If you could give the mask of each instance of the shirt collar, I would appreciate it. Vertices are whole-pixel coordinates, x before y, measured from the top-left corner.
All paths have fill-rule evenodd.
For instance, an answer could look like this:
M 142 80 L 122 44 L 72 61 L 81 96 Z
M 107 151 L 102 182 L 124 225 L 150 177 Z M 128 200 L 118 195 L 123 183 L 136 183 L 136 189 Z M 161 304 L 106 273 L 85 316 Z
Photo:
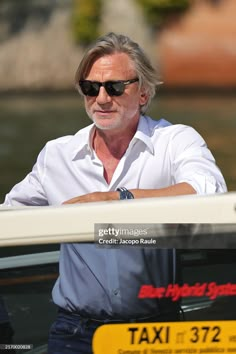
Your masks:
M 80 156 L 84 155 L 84 154 L 88 153 L 92 154 L 92 139 L 94 132 L 94 123 L 77 132 L 71 139 L 69 148 L 71 152 L 71 156 L 73 160 Z M 152 127 L 152 125 L 149 125 L 149 117 L 145 116 L 140 116 L 138 125 L 137 130 L 130 144 L 130 148 L 137 140 L 141 140 L 149 149 L 152 154 L 154 153 L 154 146 L 151 138 L 153 134 L 153 132 L 156 127 Z
M 69 149 L 73 160 L 80 156 L 80 154 L 92 153 L 92 139 L 94 132 L 94 124 L 92 124 L 77 132 L 72 138 L 69 145 Z
M 151 137 L 153 133 L 153 129 L 149 126 L 148 121 L 148 117 L 146 116 L 141 116 L 139 122 L 136 133 L 135 134 L 133 139 L 134 143 L 136 140 L 140 140 L 146 144 L 152 154 L 154 153 L 154 146 Z

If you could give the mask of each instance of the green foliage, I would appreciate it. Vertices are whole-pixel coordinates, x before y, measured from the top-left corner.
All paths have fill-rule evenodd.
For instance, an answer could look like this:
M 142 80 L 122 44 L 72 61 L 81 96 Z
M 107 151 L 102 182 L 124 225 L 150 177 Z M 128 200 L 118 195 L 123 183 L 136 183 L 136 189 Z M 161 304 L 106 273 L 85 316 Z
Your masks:
M 101 13 L 102 1 L 100 0 L 73 0 L 72 28 L 73 35 L 76 42 L 82 45 L 86 45 L 98 37 L 99 33 L 99 25 Z
M 188 8 L 192 1 L 190 0 L 136 0 L 142 7 L 149 23 L 154 29 L 159 28 L 164 24 L 167 19 L 171 16 L 180 14 Z

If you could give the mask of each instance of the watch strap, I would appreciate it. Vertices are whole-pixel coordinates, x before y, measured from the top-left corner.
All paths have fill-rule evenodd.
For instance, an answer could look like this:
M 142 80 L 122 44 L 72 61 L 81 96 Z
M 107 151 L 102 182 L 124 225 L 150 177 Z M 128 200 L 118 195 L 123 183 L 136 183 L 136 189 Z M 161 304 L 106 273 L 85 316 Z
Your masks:
M 119 191 L 120 195 L 120 200 L 130 199 L 134 199 L 134 195 L 127 189 L 124 187 L 120 187 L 116 189 L 118 190 L 116 191 Z

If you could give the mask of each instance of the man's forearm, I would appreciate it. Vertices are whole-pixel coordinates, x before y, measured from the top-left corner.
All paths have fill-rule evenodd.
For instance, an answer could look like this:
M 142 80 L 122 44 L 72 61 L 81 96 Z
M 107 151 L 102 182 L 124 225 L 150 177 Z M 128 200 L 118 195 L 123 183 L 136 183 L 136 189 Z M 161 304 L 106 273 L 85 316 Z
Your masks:
M 196 192 L 194 188 L 189 184 L 185 182 L 181 183 L 179 183 L 165 188 L 157 189 L 132 189 L 130 190 L 134 196 L 134 198 L 144 198 L 159 197 L 172 196 L 185 195 L 192 194 L 196 194 Z
M 160 189 L 130 189 L 135 199 L 142 198 L 162 197 L 169 196 L 176 196 L 181 195 L 196 194 L 196 192 L 190 184 L 186 183 L 181 183 L 168 187 Z M 63 204 L 73 204 L 77 203 L 96 202 L 101 201 L 118 200 L 121 194 L 117 191 L 110 191 L 108 192 L 95 192 L 80 196 L 76 197 L 64 202 Z

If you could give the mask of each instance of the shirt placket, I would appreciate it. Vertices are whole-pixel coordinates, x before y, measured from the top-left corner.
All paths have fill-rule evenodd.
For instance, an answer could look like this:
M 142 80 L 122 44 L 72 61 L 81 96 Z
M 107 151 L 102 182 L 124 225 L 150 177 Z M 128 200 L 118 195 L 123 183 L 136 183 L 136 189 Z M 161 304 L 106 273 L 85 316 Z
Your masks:
M 117 250 L 115 249 L 109 248 L 111 249 L 107 249 L 106 261 L 107 277 L 107 283 L 110 295 L 110 299 L 112 308 L 112 312 L 116 312 L 120 311 L 122 305 L 121 302 L 121 296 L 119 276 L 119 272 L 117 254 Z

